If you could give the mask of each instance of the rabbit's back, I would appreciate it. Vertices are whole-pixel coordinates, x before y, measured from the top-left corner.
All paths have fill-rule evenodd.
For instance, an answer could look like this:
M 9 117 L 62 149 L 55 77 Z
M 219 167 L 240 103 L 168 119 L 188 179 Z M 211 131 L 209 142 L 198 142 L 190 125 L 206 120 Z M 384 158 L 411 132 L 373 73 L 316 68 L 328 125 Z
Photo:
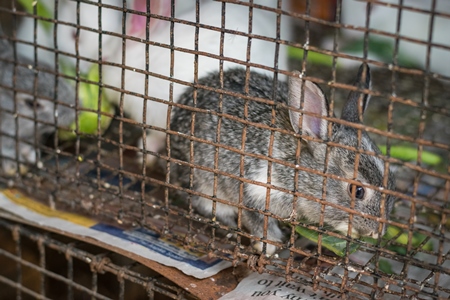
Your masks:
M 286 103 L 287 84 L 281 81 L 277 82 L 277 89 L 273 90 L 274 80 L 264 75 L 253 72 L 249 73 L 248 88 L 248 94 L 245 90 L 246 86 L 245 70 L 239 69 L 234 69 L 224 73 L 223 90 L 221 86 L 220 76 L 216 74 L 199 81 L 199 86 L 206 86 L 208 90 L 197 88 L 196 104 L 194 104 L 194 89 L 190 89 L 180 98 L 180 104 L 198 108 L 204 111 L 195 113 L 195 124 L 194 137 L 212 142 L 216 142 L 227 147 L 231 147 L 237 150 L 241 149 L 244 127 L 246 131 L 245 152 L 266 155 L 270 136 L 270 131 L 258 125 L 265 127 L 279 126 L 281 120 L 288 120 L 288 109 L 279 109 L 279 104 Z M 171 129 L 185 135 L 191 135 L 191 125 L 193 113 L 187 109 L 177 109 L 177 113 L 173 115 Z M 189 150 L 189 140 L 182 136 L 172 135 L 171 139 L 174 140 L 173 147 L 182 148 L 178 145 L 186 146 Z M 205 153 L 210 147 L 214 153 L 214 145 L 199 142 L 196 146 L 199 151 Z M 277 110 L 275 124 L 272 124 L 272 108 Z M 220 156 L 241 156 L 237 153 L 230 154 Z M 190 154 L 183 149 L 182 152 L 186 158 Z M 220 129 L 219 136 L 216 134 L 220 123 Z M 207 157 L 198 157 L 201 161 Z M 272 102 L 272 99 L 275 94 L 276 100 Z M 231 152 L 222 148 L 220 151 Z M 261 101 L 254 101 L 255 97 Z M 219 90 L 225 92 L 220 94 Z M 247 96 L 251 100 L 246 100 Z
M 193 185 L 199 192 L 209 195 L 215 195 L 221 199 L 227 199 L 234 202 L 238 201 L 238 192 L 242 177 L 262 182 L 267 182 L 267 157 L 271 148 L 273 153 L 278 152 L 276 144 L 270 147 L 271 132 L 267 127 L 286 129 L 289 122 L 288 109 L 282 105 L 287 102 L 288 88 L 285 82 L 277 82 L 277 88 L 273 89 L 273 78 L 257 73 L 249 72 L 248 89 L 246 94 L 246 73 L 244 69 L 234 69 L 224 73 L 223 92 L 232 94 L 220 94 L 216 89 L 221 89 L 220 77 L 217 73 L 199 81 L 199 85 L 208 86 L 208 91 L 198 87 L 196 104 L 194 106 L 194 89 L 189 90 L 180 98 L 180 104 L 198 108 L 204 111 L 195 113 L 194 139 L 202 140 L 194 140 L 193 154 L 190 150 L 191 123 L 193 114 L 189 109 L 174 108 L 174 113 L 171 120 L 171 130 L 181 134 L 171 135 L 170 144 L 172 157 L 206 168 L 195 168 Z M 171 177 L 172 182 L 186 188 L 190 186 L 189 178 L 190 168 L 186 166 L 174 163 L 172 168 Z M 244 200 L 248 206 L 256 206 L 261 203 L 253 201 L 257 197 L 265 195 L 266 188 L 246 184 L 244 188 L 254 196 Z M 227 219 L 226 223 L 233 224 L 235 213 L 235 208 L 227 205 L 219 205 L 221 210 L 219 214 L 221 219 Z M 210 213 L 211 202 L 197 198 L 193 204 L 197 209 L 205 214 Z M 213 192 L 213 181 L 217 179 L 217 190 Z M 241 168 L 242 152 L 245 152 L 245 161 Z M 276 118 L 272 121 L 272 109 L 276 110 L 275 114 Z M 215 176 L 213 169 L 219 170 L 219 174 Z M 252 100 L 245 101 L 245 97 L 251 97 Z M 256 97 L 261 101 L 254 101 Z M 272 101 L 274 95 L 276 100 Z
M 267 159 L 255 157 L 254 154 L 265 156 L 269 155 L 270 131 L 266 127 L 283 127 L 283 123 L 289 119 L 287 109 L 280 109 L 279 104 L 286 103 L 287 89 L 287 84 L 283 82 L 278 82 L 274 93 L 273 84 L 273 79 L 265 75 L 253 72 L 249 73 L 248 86 L 248 93 L 246 93 L 246 69 L 234 69 L 224 72 L 223 89 L 218 72 L 199 81 L 199 85 L 208 87 L 206 89 L 198 88 L 195 105 L 193 87 L 183 94 L 179 102 L 180 104 L 198 108 L 203 111 L 195 113 L 194 139 L 193 154 L 190 150 L 191 123 L 193 114 L 189 109 L 174 108 L 171 123 L 171 129 L 179 134 L 170 136 L 171 157 L 200 166 L 194 169 L 194 179 L 192 184 L 189 179 L 191 170 L 186 165 L 174 163 L 171 168 L 171 182 L 188 189 L 193 184 L 193 189 L 201 193 L 234 202 L 239 200 L 238 193 L 242 177 L 266 183 Z M 236 207 L 217 203 L 217 218 L 231 226 L 235 225 Z M 258 186 L 246 185 L 244 189 L 254 195 L 243 199 L 248 207 L 260 206 L 263 202 L 257 201 L 267 189 Z M 210 215 L 212 202 L 203 198 L 195 197 L 192 204 L 201 214 Z M 272 108 L 276 110 L 275 124 L 272 124 Z M 241 164 L 242 151 L 246 153 L 242 171 Z M 213 190 L 214 180 L 217 180 L 217 190 Z M 185 194 L 174 192 L 180 197 L 186 198 Z M 214 175 L 213 169 L 219 170 L 219 175 Z M 262 101 L 253 101 L 255 97 Z M 245 146 L 242 150 L 243 138 Z M 214 143 L 219 146 L 216 150 Z M 246 97 L 253 99 L 246 101 Z M 276 100 L 272 101 L 274 94 Z M 214 155 L 218 150 L 218 156 Z M 224 93 L 220 93 L 220 88 Z

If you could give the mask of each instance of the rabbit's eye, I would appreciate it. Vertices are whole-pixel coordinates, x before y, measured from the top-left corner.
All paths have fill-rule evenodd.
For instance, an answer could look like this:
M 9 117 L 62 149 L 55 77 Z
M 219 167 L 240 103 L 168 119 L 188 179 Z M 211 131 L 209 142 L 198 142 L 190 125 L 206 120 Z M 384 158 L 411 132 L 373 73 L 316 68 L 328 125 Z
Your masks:
M 36 109 L 39 109 L 41 107 L 41 103 L 40 105 L 39 101 L 34 101 L 34 99 L 32 98 L 27 98 L 25 99 L 24 100 L 25 103 L 29 108 L 34 109 L 36 106 Z
M 363 199 L 365 194 L 365 190 L 362 186 L 351 184 L 349 186 L 349 193 L 351 197 L 353 190 L 355 193 L 355 198 L 358 199 Z

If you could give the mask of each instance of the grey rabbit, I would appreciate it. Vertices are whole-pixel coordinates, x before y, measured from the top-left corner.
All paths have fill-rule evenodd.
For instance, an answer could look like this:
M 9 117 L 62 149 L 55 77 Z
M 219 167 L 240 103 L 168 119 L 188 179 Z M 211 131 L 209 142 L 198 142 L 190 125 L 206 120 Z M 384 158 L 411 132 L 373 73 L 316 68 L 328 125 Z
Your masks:
M 284 221 L 294 216 L 316 223 L 320 222 L 322 205 L 310 198 L 321 199 L 323 191 L 324 177 L 301 169 L 305 167 L 313 171 L 324 172 L 326 144 L 302 137 L 301 135 L 332 142 L 345 146 L 358 147 L 357 129 L 333 122 L 330 140 L 327 133 L 329 122 L 319 116 L 328 116 L 328 102 L 319 86 L 309 81 L 304 81 L 298 73 L 289 79 L 289 83 L 281 82 L 277 84 L 275 105 L 248 100 L 248 118 L 244 117 L 245 100 L 240 97 L 222 94 L 222 113 L 219 144 L 234 148 L 240 152 L 244 126 L 241 122 L 230 119 L 227 115 L 247 121 L 245 153 L 269 156 L 270 130 L 256 127 L 252 124 L 262 124 L 275 130 L 271 157 L 276 160 L 289 163 L 292 168 L 273 161 L 271 169 L 271 184 L 292 193 L 271 189 L 269 212 Z M 194 134 L 191 134 L 192 111 L 178 107 L 173 108 L 170 129 L 181 135 L 170 135 L 170 157 L 190 163 L 190 136 L 215 143 L 218 122 L 219 92 L 197 88 L 197 103 L 194 105 L 193 88 L 186 92 L 179 103 L 204 110 L 195 114 Z M 326 202 L 350 209 L 354 190 L 354 211 L 386 220 L 391 212 L 394 200 L 392 196 L 385 195 L 384 215 L 381 215 L 382 192 L 329 177 L 326 183 Z M 218 148 L 218 171 L 231 174 L 235 179 L 218 173 L 216 197 L 230 202 L 230 205 L 217 202 L 216 218 L 219 222 L 236 228 L 237 223 L 240 181 L 240 153 L 228 149 Z M 263 237 L 264 216 L 267 188 L 249 183 L 244 183 L 242 205 L 242 225 L 257 238 Z M 330 147 L 327 174 L 332 174 L 351 181 L 354 177 L 355 151 L 338 147 Z M 361 154 L 356 181 L 382 188 L 385 170 L 383 160 L 372 155 Z M 273 93 L 273 79 L 257 73 L 250 73 L 248 84 L 248 96 L 271 100 Z M 243 178 L 267 184 L 268 161 L 252 156 L 245 156 Z M 335 230 L 347 235 L 350 214 L 337 207 L 325 205 L 323 222 Z M 359 123 L 358 103 L 362 103 L 362 112 L 366 108 L 369 100 L 368 95 L 352 90 L 342 112 L 342 120 Z M 216 147 L 194 140 L 193 145 L 194 159 L 191 163 L 214 170 Z M 246 71 L 241 68 L 223 72 L 223 90 L 245 95 Z M 379 236 L 379 221 L 358 215 L 353 215 L 351 236 Z M 193 167 L 192 188 L 195 192 L 213 196 L 214 173 Z M 180 163 L 171 163 L 171 183 L 186 188 L 190 187 L 190 168 Z M 192 207 L 204 216 L 212 217 L 213 201 L 192 194 Z M 268 217 L 267 240 L 281 242 L 283 236 L 276 219 Z M 199 80 L 199 84 L 216 89 L 222 88 L 219 73 Z M 361 65 L 355 85 L 361 88 L 370 88 L 370 71 L 364 72 Z M 381 153 L 365 131 L 361 131 L 361 149 Z M 297 191 L 307 197 L 298 196 L 294 212 L 295 168 L 299 168 Z M 389 169 L 387 189 L 394 190 L 394 175 Z M 266 254 L 272 255 L 277 247 L 267 242 Z M 173 191 L 171 196 L 188 198 L 186 192 Z M 256 242 L 253 247 L 262 253 L 264 243 Z M 301 144 L 300 162 L 296 162 L 297 144 Z M 300 113 L 301 101 L 305 112 L 316 114 L 316 116 Z M 272 125 L 272 113 L 274 109 L 276 119 Z
M 27 169 L 27 165 L 36 163 L 40 152 L 35 145 L 44 134 L 53 132 L 57 129 L 55 123 L 57 114 L 57 127 L 68 127 L 75 119 L 75 87 L 71 85 L 62 78 L 58 78 L 57 88 L 55 93 L 55 75 L 42 70 L 51 68 L 45 65 L 39 65 L 39 71 L 33 68 L 33 63 L 17 54 L 17 65 L 14 64 L 14 53 L 12 45 L 5 37 L 0 27 L 0 151 L 0 167 L 5 174 L 12 175 L 18 171 L 23 174 Z M 55 95 L 59 103 L 55 111 Z M 16 79 L 14 85 L 13 80 L 14 75 Z M 35 83 L 36 73 L 38 82 Z M 37 139 L 35 142 L 35 132 Z M 15 141 L 19 141 L 18 146 Z M 16 154 L 16 145 L 18 150 Z

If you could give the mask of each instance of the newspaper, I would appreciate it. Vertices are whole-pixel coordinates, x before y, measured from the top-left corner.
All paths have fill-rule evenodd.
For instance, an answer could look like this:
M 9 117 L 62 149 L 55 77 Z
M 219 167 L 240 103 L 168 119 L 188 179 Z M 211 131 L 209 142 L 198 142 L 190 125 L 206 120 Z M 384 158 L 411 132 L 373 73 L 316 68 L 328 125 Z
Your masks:
M 100 223 L 88 218 L 76 214 L 57 211 L 41 203 L 27 197 L 19 191 L 12 189 L 0 190 L 0 208 L 4 211 L 42 227 L 53 228 L 83 237 L 89 237 L 114 247 L 119 248 L 132 253 L 167 266 L 174 267 L 186 274 L 201 279 L 212 276 L 225 269 L 231 266 L 230 262 L 225 261 L 215 258 L 211 259 L 204 254 L 189 252 L 174 244 L 161 238 L 157 233 L 147 229 L 141 228 L 135 228 L 127 230 L 105 224 Z
M 282 299 L 297 300 L 316 300 L 339 299 L 339 293 L 329 293 L 322 291 L 315 291 L 309 286 L 294 282 L 287 282 L 283 277 L 267 274 L 261 274 L 254 272 L 241 281 L 237 287 L 231 292 L 223 296 L 218 300 L 237 300 L 244 299 L 267 300 L 278 300 Z

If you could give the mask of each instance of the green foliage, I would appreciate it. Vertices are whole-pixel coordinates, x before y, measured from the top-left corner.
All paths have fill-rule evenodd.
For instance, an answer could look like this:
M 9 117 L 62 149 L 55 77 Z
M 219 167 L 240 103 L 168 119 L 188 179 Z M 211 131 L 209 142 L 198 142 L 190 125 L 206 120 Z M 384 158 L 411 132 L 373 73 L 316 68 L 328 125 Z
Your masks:
M 394 51 L 394 43 L 387 40 L 374 37 L 369 37 L 367 47 L 369 54 L 373 54 L 383 61 L 387 63 L 393 63 Z M 364 53 L 364 43 L 365 43 L 363 39 L 359 39 L 357 40 L 353 40 L 345 44 L 341 49 L 342 52 L 347 53 Z M 399 52 L 397 56 L 397 60 L 398 65 L 406 67 L 418 67 L 415 59 L 407 56 L 400 52 Z
M 390 146 L 390 156 L 396 158 L 400 159 L 404 161 L 417 161 L 418 157 L 418 151 L 416 148 L 405 146 Z M 422 162 L 432 166 L 438 165 L 442 162 L 442 158 L 438 155 L 424 150 L 421 153 L 421 158 Z M 386 146 L 379 146 L 381 151 L 385 156 L 387 152 Z
M 314 64 L 320 65 L 327 66 L 331 67 L 333 62 L 333 57 L 328 55 L 316 52 L 311 51 L 307 51 L 307 61 Z M 291 58 L 299 60 L 303 60 L 304 58 L 305 52 L 302 48 L 289 47 L 288 50 L 288 56 Z
M 339 256 L 344 256 L 347 252 L 347 243 L 348 245 L 348 254 L 355 253 L 364 242 L 374 245 L 377 245 L 377 240 L 370 238 L 362 238 L 361 243 L 351 242 L 347 240 L 324 234 L 322 234 L 322 246 Z M 386 247 L 390 250 L 402 255 L 406 255 L 406 248 L 408 244 L 408 232 L 403 232 L 400 228 L 393 226 L 388 226 L 386 233 L 382 238 L 380 243 L 380 247 Z M 431 251 L 433 250 L 433 245 L 429 240 L 422 245 L 426 238 L 426 236 L 415 231 L 412 236 L 411 243 L 413 249 L 416 249 L 420 246 L 422 250 Z M 296 232 L 307 239 L 316 243 L 318 242 L 319 234 L 316 230 L 312 230 L 302 226 L 296 226 Z
M 322 233 L 322 246 L 336 254 L 341 257 L 347 253 L 347 249 L 346 251 L 348 241 L 337 237 L 331 236 Z M 318 242 L 319 234 L 317 231 L 309 229 L 305 227 L 301 226 L 296 226 L 296 232 L 302 236 L 316 243 Z M 350 243 L 349 246 L 348 254 L 355 252 L 361 246 L 355 243 Z
M 86 78 L 95 83 L 80 82 L 78 91 L 79 93 L 79 98 L 83 107 L 92 110 L 98 110 L 100 91 L 99 84 L 98 86 L 99 78 L 98 65 L 94 64 L 89 72 L 86 76 Z M 97 132 L 99 118 L 100 120 L 100 127 L 101 131 L 107 130 L 111 122 L 111 118 L 109 116 L 101 115 L 99 116 L 97 112 L 91 112 L 83 111 L 79 114 L 78 121 L 78 128 L 81 133 L 88 134 L 96 134 Z M 100 111 L 111 114 L 114 114 L 114 108 L 107 100 L 104 93 L 101 93 L 101 104 Z M 72 131 L 60 130 L 59 137 L 64 140 L 67 140 L 75 137 L 76 124 L 74 122 L 71 126 Z M 72 69 L 65 72 L 67 74 L 73 73 Z
M 34 14 L 36 8 L 36 15 L 46 18 L 53 19 L 53 12 L 42 3 L 42 2 L 34 0 L 18 0 L 19 4 L 21 4 L 25 10 L 26 11 L 31 14 Z M 52 27 L 52 23 L 47 21 L 41 20 L 39 20 L 39 22 L 48 32 L 50 31 Z

